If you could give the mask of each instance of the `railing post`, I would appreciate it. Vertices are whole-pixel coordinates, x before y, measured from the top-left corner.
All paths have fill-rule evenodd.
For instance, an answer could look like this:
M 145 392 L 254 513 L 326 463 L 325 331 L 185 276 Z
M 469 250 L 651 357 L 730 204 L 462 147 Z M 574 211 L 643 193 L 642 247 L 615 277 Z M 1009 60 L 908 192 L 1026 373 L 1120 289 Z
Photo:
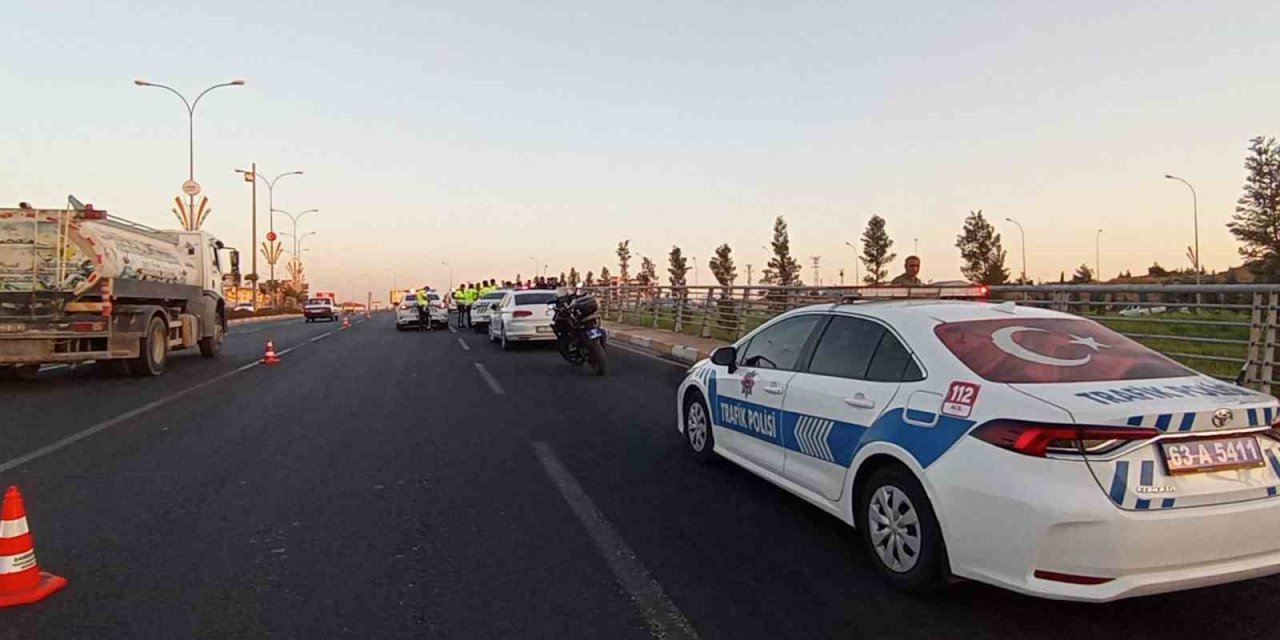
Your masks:
M 1272 386 L 1273 364 L 1275 360 L 1276 350 L 1277 316 L 1277 308 L 1280 303 L 1280 294 L 1272 292 L 1267 294 L 1267 306 L 1263 315 L 1262 338 L 1262 360 L 1259 390 L 1270 395 Z
M 1253 296 L 1249 334 L 1249 342 L 1245 374 L 1246 385 L 1257 390 L 1261 390 L 1264 379 L 1264 369 L 1268 368 L 1264 361 L 1263 336 L 1265 332 L 1264 327 L 1267 315 L 1266 304 L 1272 296 L 1256 291 Z
M 704 294 L 704 298 L 702 306 L 702 314 L 700 334 L 699 335 L 704 338 L 710 337 L 710 329 L 708 323 L 708 318 L 711 312 L 711 301 L 710 289 L 707 289 Z

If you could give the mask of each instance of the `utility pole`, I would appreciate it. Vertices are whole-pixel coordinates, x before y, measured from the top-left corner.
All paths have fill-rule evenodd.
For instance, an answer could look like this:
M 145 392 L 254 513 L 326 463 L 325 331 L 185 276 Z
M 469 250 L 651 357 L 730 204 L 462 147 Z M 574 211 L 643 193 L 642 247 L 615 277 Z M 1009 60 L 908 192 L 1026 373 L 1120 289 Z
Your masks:
M 820 256 L 811 256 L 811 260 L 813 265 L 814 277 L 814 286 L 821 286 L 820 275 Z
M 747 274 L 747 284 L 748 286 L 752 285 L 752 264 L 746 264 Z

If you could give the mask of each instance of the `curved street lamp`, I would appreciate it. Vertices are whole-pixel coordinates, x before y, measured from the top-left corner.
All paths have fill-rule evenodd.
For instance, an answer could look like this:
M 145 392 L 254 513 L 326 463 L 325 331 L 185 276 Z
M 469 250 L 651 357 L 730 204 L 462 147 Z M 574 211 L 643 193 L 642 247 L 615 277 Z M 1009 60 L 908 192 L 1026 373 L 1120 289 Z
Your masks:
M 141 87 L 154 87 L 167 90 L 180 98 L 188 111 L 189 121 L 189 180 L 194 181 L 194 111 L 200 100 L 207 94 L 217 88 L 233 86 L 241 86 L 245 84 L 244 80 L 239 79 L 213 85 L 201 91 L 193 101 L 188 101 L 184 95 L 171 87 L 162 84 L 149 82 L 141 79 L 135 79 L 134 84 Z M 191 194 L 189 198 L 189 206 L 188 213 L 193 216 L 195 195 Z
M 1025 231 L 1019 222 L 1011 218 L 1004 219 L 1014 224 L 1019 228 L 1021 241 L 1021 256 L 1022 260 L 1021 283 L 1024 284 L 1028 284 L 1027 280 L 1026 269 L 1025 235 Z
M 1165 178 L 1183 183 L 1189 188 L 1193 197 L 1193 213 L 1194 235 L 1194 266 L 1196 273 L 1196 285 L 1201 284 L 1201 263 L 1198 239 L 1198 200 L 1196 192 L 1193 186 L 1186 180 L 1176 176 L 1165 174 Z

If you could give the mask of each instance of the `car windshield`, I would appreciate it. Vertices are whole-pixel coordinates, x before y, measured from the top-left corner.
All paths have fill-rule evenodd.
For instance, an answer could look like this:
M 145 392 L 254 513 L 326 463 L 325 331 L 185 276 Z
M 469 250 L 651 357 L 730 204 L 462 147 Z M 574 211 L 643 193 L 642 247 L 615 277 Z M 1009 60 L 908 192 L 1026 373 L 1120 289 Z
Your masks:
M 481 297 L 480 300 L 494 300 L 503 298 L 508 292 L 502 291 L 498 291 L 489 293 Z
M 553 301 L 556 297 L 555 292 L 540 292 L 536 293 L 520 293 L 515 296 L 515 305 L 526 305 L 545 304 Z
M 1025 318 L 966 321 L 937 325 L 935 333 L 945 346 L 977 375 L 991 382 L 1008 383 L 1059 383 L 1195 376 L 1195 372 L 1168 358 L 1095 322 L 1077 318 Z
M 306 304 L 309 305 L 327 305 L 331 304 L 331 301 L 327 299 L 309 299 Z

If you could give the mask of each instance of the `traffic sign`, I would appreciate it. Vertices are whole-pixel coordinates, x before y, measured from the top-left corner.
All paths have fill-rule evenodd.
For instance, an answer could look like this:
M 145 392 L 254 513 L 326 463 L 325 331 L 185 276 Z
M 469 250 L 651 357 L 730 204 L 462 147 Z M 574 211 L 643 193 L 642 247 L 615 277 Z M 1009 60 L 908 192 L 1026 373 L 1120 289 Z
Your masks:
M 189 196 L 195 196 L 200 194 L 201 190 L 201 186 L 195 180 L 187 180 L 182 185 L 182 192 Z
M 273 231 L 269 231 L 266 236 L 266 239 L 271 242 L 277 241 L 277 234 Z

